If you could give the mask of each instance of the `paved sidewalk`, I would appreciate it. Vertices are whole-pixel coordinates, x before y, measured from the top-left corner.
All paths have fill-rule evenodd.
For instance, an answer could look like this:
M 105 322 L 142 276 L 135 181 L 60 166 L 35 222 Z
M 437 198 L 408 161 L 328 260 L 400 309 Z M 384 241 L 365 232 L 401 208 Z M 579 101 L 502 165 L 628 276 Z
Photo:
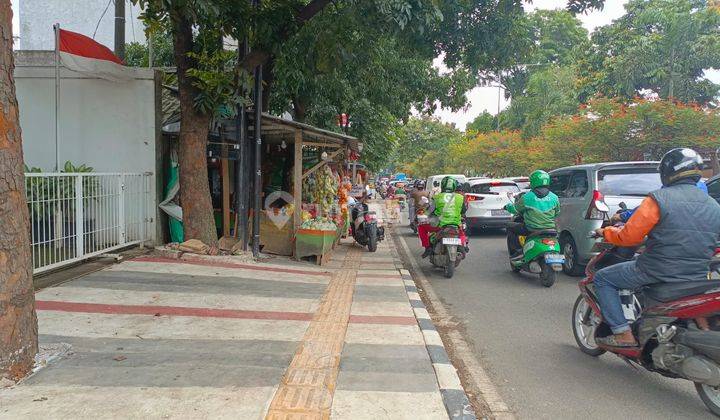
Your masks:
M 37 293 L 40 340 L 42 348 L 67 342 L 71 351 L 12 389 L 0 389 L 0 418 L 161 418 L 322 419 L 447 419 L 450 412 L 454 418 L 473 418 L 456 375 L 410 279 L 403 277 L 392 239 L 381 243 L 375 254 L 346 241 L 336 251 L 327 268 L 277 259 L 270 263 L 237 263 L 222 257 L 191 257 L 187 260 L 144 256 Z

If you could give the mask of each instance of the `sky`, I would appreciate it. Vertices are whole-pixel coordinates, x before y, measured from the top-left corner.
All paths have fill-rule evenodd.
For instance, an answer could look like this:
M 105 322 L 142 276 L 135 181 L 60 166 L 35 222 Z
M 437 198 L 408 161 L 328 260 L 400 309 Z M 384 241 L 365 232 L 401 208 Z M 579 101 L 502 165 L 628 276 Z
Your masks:
M 487 111 L 493 115 L 498 113 L 498 100 L 500 96 L 500 109 L 506 108 L 509 104 L 500 93 L 499 87 L 477 87 L 467 94 L 469 105 L 464 109 L 454 113 L 448 109 L 438 110 L 435 115 L 445 122 L 454 123 L 458 129 L 464 130 L 465 126 L 483 112 Z M 588 31 L 593 31 L 596 27 L 607 25 L 624 14 L 624 5 L 628 0 L 606 0 L 603 10 L 577 16 Z M 567 0 L 534 0 L 532 4 L 525 6 L 526 10 L 531 11 L 537 9 L 553 9 L 564 8 Z

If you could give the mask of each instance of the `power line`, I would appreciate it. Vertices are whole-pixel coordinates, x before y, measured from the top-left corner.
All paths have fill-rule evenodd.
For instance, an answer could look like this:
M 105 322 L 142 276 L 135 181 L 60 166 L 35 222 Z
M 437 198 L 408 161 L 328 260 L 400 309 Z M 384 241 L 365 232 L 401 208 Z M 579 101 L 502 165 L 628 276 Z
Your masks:
M 93 34 L 92 38 L 95 39 L 96 33 L 99 27 L 100 23 L 105 15 L 111 3 L 115 3 L 114 2 L 113 0 L 109 0 L 97 23 L 94 31 Z

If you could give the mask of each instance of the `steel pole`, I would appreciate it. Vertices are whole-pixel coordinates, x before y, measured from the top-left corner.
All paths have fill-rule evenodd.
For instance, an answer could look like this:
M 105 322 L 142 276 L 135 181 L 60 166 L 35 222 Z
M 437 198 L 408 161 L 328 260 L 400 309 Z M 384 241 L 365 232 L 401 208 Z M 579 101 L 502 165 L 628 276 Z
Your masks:
M 253 228 L 253 254 L 256 259 L 259 255 L 260 237 L 260 218 L 261 204 L 262 182 L 261 160 L 262 146 L 261 132 L 262 108 L 262 80 L 263 70 L 262 66 L 257 66 L 255 70 L 255 142 L 254 165 L 254 185 Z
M 125 61 L 125 0 L 115 0 L 115 10 L 114 33 L 115 55 L 121 60 Z

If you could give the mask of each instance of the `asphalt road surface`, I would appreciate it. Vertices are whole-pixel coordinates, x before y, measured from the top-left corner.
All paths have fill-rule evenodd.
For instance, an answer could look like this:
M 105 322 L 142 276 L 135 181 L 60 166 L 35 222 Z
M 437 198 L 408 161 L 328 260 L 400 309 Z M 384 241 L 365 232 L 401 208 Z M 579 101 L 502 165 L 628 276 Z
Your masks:
M 637 419 L 712 418 L 689 381 L 665 378 L 657 374 L 632 368 L 616 356 L 609 354 L 594 358 L 581 353 L 574 341 L 570 322 L 573 303 L 578 296 L 577 279 L 562 275 L 552 288 L 541 287 L 538 277 L 527 274 L 513 274 L 508 267 L 504 231 L 490 231 L 470 237 L 470 255 L 457 269 L 452 279 L 445 279 L 439 269 L 434 269 L 428 261 L 419 258 L 422 251 L 418 240 L 406 226 L 398 229 L 438 296 L 451 314 L 464 324 L 466 339 L 490 376 L 501 395 L 521 419 L 604 419 L 633 418 Z

